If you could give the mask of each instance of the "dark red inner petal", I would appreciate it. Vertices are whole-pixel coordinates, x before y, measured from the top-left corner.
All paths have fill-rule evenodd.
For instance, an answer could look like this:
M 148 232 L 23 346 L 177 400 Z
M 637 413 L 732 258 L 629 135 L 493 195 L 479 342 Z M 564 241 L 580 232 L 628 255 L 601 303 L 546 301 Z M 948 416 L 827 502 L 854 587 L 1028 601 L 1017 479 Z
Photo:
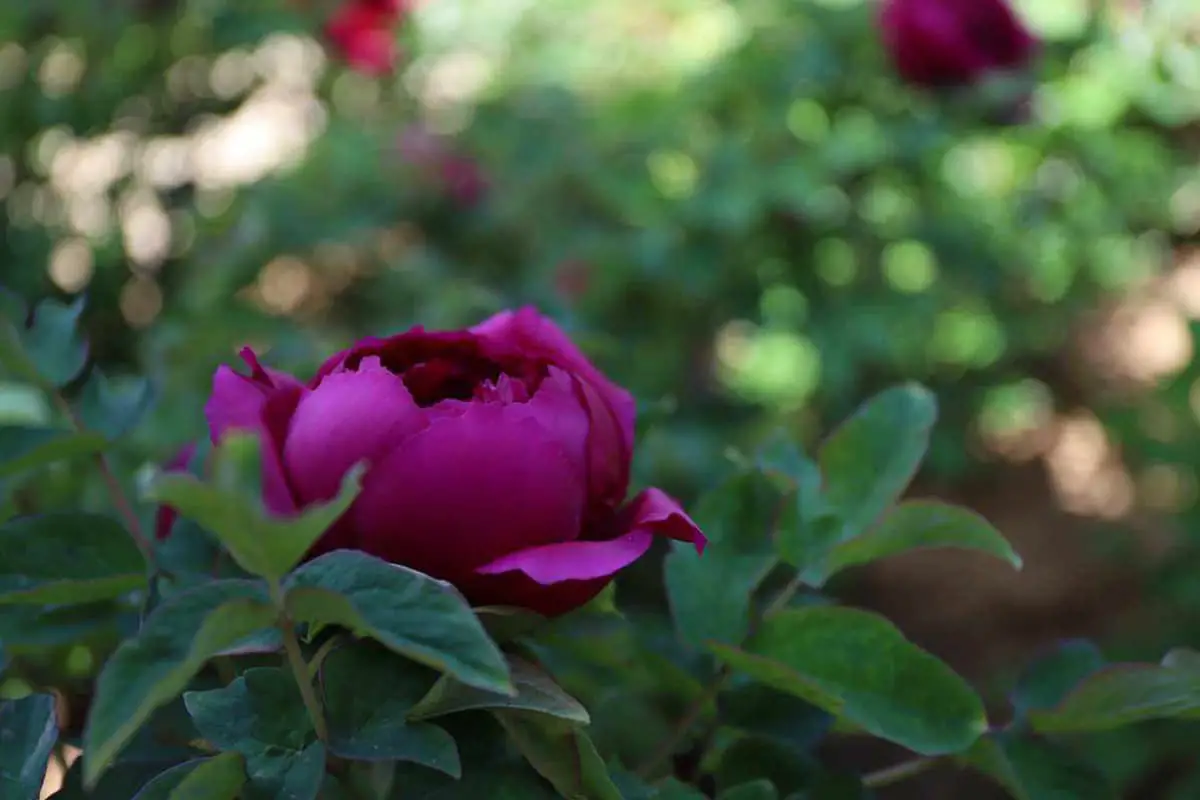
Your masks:
M 477 338 L 469 332 L 427 332 L 419 327 L 405 333 L 362 345 L 349 354 L 343 364 L 345 369 L 356 370 L 365 357 L 376 356 L 387 370 L 401 377 L 415 402 L 424 408 L 445 400 L 469 400 L 477 398 L 487 387 L 494 387 L 503 374 L 525 386 L 527 397 L 534 393 L 547 373 L 547 364 L 522 360 L 501 360 L 488 357 L 483 351 Z

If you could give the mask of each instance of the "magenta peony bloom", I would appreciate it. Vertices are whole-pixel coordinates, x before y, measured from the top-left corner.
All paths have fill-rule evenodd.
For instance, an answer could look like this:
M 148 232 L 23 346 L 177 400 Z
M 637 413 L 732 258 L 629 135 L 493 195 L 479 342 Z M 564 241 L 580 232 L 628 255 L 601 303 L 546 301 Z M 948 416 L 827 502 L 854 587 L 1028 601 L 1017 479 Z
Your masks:
M 390 72 L 394 67 L 397 56 L 394 27 L 401 19 L 407 5 L 401 0 L 348 0 L 326 24 L 325 34 L 352 68 L 370 75 L 381 75 Z
M 883 40 L 897 71 L 905 80 L 919 85 L 938 87 L 967 85 L 977 81 L 990 72 L 1018 69 L 1033 56 L 1038 42 L 1027 30 L 1005 0 L 883 0 L 879 20 Z
M 468 330 L 433 332 L 418 327 L 385 339 L 367 339 L 329 359 L 308 384 L 261 366 L 251 350 L 243 350 L 249 376 L 221 366 L 205 411 L 214 442 L 233 428 L 258 432 L 263 440 L 265 504 L 280 516 L 335 496 L 346 470 L 364 459 L 370 463 L 359 498 L 308 554 L 310 558 L 335 549 L 356 549 L 454 583 L 475 604 L 521 606 L 553 617 L 577 607 L 594 597 L 618 572 L 646 553 L 656 535 L 689 542 L 702 550 L 706 539 L 676 502 L 657 489 L 648 489 L 626 503 L 636 408 L 632 397 L 601 374 L 551 321 L 529 308 L 504 312 Z

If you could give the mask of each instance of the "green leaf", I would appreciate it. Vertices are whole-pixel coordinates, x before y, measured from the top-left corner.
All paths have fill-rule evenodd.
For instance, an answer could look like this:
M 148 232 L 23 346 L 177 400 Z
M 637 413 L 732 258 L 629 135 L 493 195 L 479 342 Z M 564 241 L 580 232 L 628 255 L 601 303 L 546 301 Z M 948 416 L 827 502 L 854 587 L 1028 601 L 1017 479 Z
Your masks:
M 1013 693 L 1012 700 L 1017 715 L 1024 716 L 1031 710 L 1046 710 L 1058 705 L 1080 682 L 1105 667 L 1105 659 L 1097 647 L 1087 640 L 1075 640 L 1062 643 L 1050 652 L 1030 663 L 1019 678 Z
M 223 753 L 214 757 L 197 759 L 175 766 L 156 777 L 135 796 L 132 800 L 236 800 L 246 780 L 243 757 L 236 753 Z
M 1161 665 L 1165 667 L 1194 670 L 1200 673 L 1200 653 L 1187 648 L 1173 648 L 1162 658 Z M 1 635 L 0 640 L 4 640 Z
M 44 300 L 36 307 L 32 326 L 21 335 L 24 352 L 41 377 L 57 387 L 67 385 L 81 372 L 87 361 L 88 348 L 77 332 L 78 323 L 84 308 L 84 300 L 81 296 L 72 304 L 66 305 L 51 299 Z
M 720 711 L 719 718 L 723 724 L 788 744 L 803 750 L 811 749 L 828 733 L 833 721 L 829 713 L 799 698 L 753 682 L 742 676 L 736 676 L 727 690 L 721 692 L 718 699 Z
M 1168 667 L 1146 664 L 1123 664 L 1109 667 L 1095 673 L 1079 684 L 1053 709 L 1029 712 L 1028 717 L 1035 730 L 1045 733 L 1090 732 L 1108 730 L 1151 719 L 1200 717 L 1200 671 L 1188 668 Z
M 1108 779 L 1096 768 L 1060 744 L 1024 735 L 1002 734 L 983 737 L 960 760 L 993 779 L 1016 800 L 1116 800 L 1118 795 Z
M 412 720 L 428 719 L 464 711 L 504 709 L 527 711 L 546 715 L 582 725 L 590 724 L 590 719 L 587 710 L 564 690 L 541 668 L 529 662 L 510 655 L 508 661 L 515 695 L 507 695 L 474 688 L 444 675 L 409 712 L 408 718 Z
M 868 401 L 852 416 L 834 431 L 820 449 L 818 459 L 825 481 L 825 498 L 838 512 L 844 526 L 841 539 L 846 541 L 864 533 L 901 495 L 917 471 L 928 448 L 931 432 L 938 415 L 936 398 L 930 391 L 916 384 L 906 384 L 886 390 Z
M 36 470 L 57 462 L 94 455 L 103 451 L 107 444 L 105 438 L 99 434 L 86 432 L 82 433 L 54 428 L 46 428 L 15 425 L 0 425 L 0 479 L 8 478 L 25 472 Z
M 954 547 L 974 550 L 996 556 L 1020 570 L 1022 562 L 1005 538 L 983 517 L 967 509 L 930 501 L 910 501 L 901 504 L 885 515 L 881 521 L 864 534 L 834 547 L 822 562 L 805 571 L 806 583 L 820 586 L 833 575 L 845 569 L 915 549 Z
M 958 757 L 958 762 L 975 769 L 991 778 L 1008 792 L 1014 800 L 1032 800 L 1004 749 L 1003 743 L 990 733 L 979 738 L 969 750 Z
M 85 429 L 100 434 L 110 441 L 118 439 L 137 425 L 154 401 L 154 386 L 148 379 L 140 377 L 114 381 L 109 379 L 101 369 L 97 368 L 92 370 L 88 380 L 83 387 L 79 410 L 79 417 Z
M 770 780 L 760 779 L 722 790 L 717 796 L 717 800 L 777 800 L 779 794 Z
M 423 765 L 459 778 L 461 769 L 457 747 L 447 731 L 431 723 L 409 722 L 406 718 L 416 702 L 429 691 L 439 675 L 434 671 L 398 656 L 372 643 L 364 642 L 340 647 L 332 651 L 323 662 L 320 672 L 330 735 L 329 748 L 331 753 L 344 758 L 363 761 L 406 761 Z M 372 687 L 372 691 L 364 692 L 362 687 Z
M 503 606 L 487 606 L 474 609 L 485 629 L 494 640 L 501 643 L 513 640 L 528 635 L 547 625 L 548 620 L 539 614 L 525 609 Z
M 8 800 L 37 800 L 43 783 L 49 757 L 58 737 L 58 730 L 54 696 L 46 694 L 34 694 L 21 699 L 0 702 L 0 796 Z
M 964 751 L 988 728 L 982 702 L 972 688 L 941 661 L 912 644 L 889 621 L 868 612 L 838 607 L 811 607 L 780 612 L 768 618 L 743 651 L 723 645 L 711 646 L 717 656 L 730 666 L 778 690 L 792 693 L 879 736 L 927 756 Z
M 0 526 L 0 604 L 82 604 L 119 597 L 131 591 L 145 588 L 147 581 L 145 560 L 129 535 L 118 522 L 107 516 L 82 512 L 54 512 L 48 514 L 15 518 Z
M 749 631 L 753 592 L 776 564 L 773 530 L 784 496 L 778 484 L 765 474 L 757 471 L 744 471 L 729 479 L 701 499 L 692 517 L 710 540 L 703 557 L 689 545 L 675 545 L 665 560 L 664 574 L 672 615 L 681 639 L 697 648 L 710 640 L 739 645 Z
M 157 708 L 179 695 L 209 659 L 274 624 L 276 615 L 264 585 L 251 581 L 216 581 L 169 597 L 147 617 L 136 638 L 124 641 L 103 668 L 97 682 L 96 693 L 84 733 L 84 778 L 88 786 L 92 786 L 149 715 Z
M 123 622 L 129 610 L 110 600 L 97 603 L 59 606 L 9 605 L 0 610 L 0 641 L 14 649 L 22 647 L 38 648 L 75 644 L 105 629 L 111 630 Z
M 194 521 L 217 536 L 238 564 L 250 573 L 277 581 L 296 566 L 319 538 L 349 507 L 357 495 L 363 469 L 359 467 L 347 472 L 338 497 L 329 503 L 310 507 L 298 516 L 286 520 L 268 516 L 262 508 L 260 494 L 234 490 L 237 482 L 254 482 L 258 473 L 256 468 L 238 470 L 239 479 L 230 481 L 235 486 L 219 487 L 224 480 L 218 475 L 217 484 L 207 484 L 188 474 L 170 473 L 159 476 L 150 494 L 154 501 L 174 508 L 182 516 Z M 256 460 L 242 450 L 259 448 L 257 437 L 226 436 L 218 450 L 218 462 L 228 464 L 234 458 Z
M 224 688 L 201 692 L 187 692 L 184 701 L 197 729 L 205 739 L 224 751 L 233 751 L 245 756 L 249 783 L 246 794 L 249 799 L 287 797 L 291 800 L 313 800 L 317 797 L 325 767 L 325 748 L 318 740 L 294 678 L 279 668 L 251 668 Z
M 607 768 L 591 741 L 581 729 L 552 717 L 521 711 L 494 711 L 494 715 L 529 763 L 565 797 L 575 800 L 624 800 L 608 773 Z
M 460 594 L 452 586 L 411 569 L 389 563 L 357 551 L 342 550 L 326 554 L 300 567 L 286 582 L 286 605 L 294 619 L 317 626 L 340 625 L 359 635 L 372 638 L 394 652 L 448 674 L 476 688 L 503 693 L 513 692 L 505 659 Z
M 757 460 L 762 470 L 769 475 L 785 482 L 789 498 L 783 507 L 778 521 L 777 541 L 779 556 L 785 562 L 802 569 L 822 556 L 840 535 L 842 522 L 822 494 L 822 478 L 819 467 L 783 435 L 777 435 L 760 449 Z
M 55 800 L 108 800 L 108 798 L 132 798 L 161 773 L 177 764 L 177 760 L 158 762 L 117 762 L 107 771 L 94 788 L 89 790 L 84 788 L 82 776 L 83 770 L 83 760 L 78 758 L 65 775 L 62 789 L 51 797 Z

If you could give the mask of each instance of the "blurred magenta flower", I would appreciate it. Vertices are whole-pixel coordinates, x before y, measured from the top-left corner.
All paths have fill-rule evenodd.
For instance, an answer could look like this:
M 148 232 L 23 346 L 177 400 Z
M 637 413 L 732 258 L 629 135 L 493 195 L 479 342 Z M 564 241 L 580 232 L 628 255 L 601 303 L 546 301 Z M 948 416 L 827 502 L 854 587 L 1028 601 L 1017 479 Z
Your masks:
M 162 540 L 168 536 L 177 518 L 177 513 L 172 507 L 162 506 L 157 509 L 155 524 L 155 534 L 157 539 Z M 195 444 L 190 444 L 185 446 L 170 459 L 162 468 L 167 472 L 186 472 L 196 450 Z
M 354 69 L 370 75 L 381 75 L 390 72 L 394 67 L 398 52 L 395 40 L 394 27 L 402 18 L 407 8 L 407 0 L 347 0 L 327 23 L 325 33 L 346 62 Z
M 413 124 L 404 129 L 398 139 L 397 146 L 402 159 L 421 169 L 461 205 L 468 206 L 479 202 L 488 191 L 488 182 L 482 170 L 476 161 L 454 151 L 450 141 L 445 137 L 437 134 L 420 124 Z
M 991 72 L 1019 69 L 1032 57 L 1037 47 L 1037 40 L 1024 26 L 1006 0 L 883 0 L 879 18 L 883 41 L 898 73 L 907 81 L 924 86 L 941 87 L 972 84 Z
M 632 396 L 602 375 L 555 324 L 531 308 L 503 312 L 468 330 L 434 332 L 418 327 L 385 339 L 366 339 L 329 359 L 308 384 L 261 366 L 250 349 L 243 350 L 249 376 L 221 366 L 205 411 L 214 442 L 233 428 L 258 432 L 264 445 L 264 500 L 271 512 L 286 516 L 309 504 L 333 498 L 347 469 L 364 459 L 370 463 L 359 499 L 318 543 L 309 557 L 337 549 L 356 549 L 454 583 L 475 605 L 515 605 L 553 616 L 578 607 L 596 595 L 618 572 L 646 553 L 657 535 L 688 542 L 702 550 L 706 539 L 676 502 L 658 489 L 647 489 L 626 503 L 636 410 Z

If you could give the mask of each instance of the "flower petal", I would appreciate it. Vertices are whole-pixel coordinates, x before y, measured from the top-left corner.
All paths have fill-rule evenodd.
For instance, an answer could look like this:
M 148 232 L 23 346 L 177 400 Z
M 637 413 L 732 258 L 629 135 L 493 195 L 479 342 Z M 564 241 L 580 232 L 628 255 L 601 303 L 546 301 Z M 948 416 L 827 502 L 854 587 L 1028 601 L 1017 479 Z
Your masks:
M 363 359 L 357 371 L 343 371 L 332 374 L 301 399 L 291 420 L 283 450 L 284 465 L 301 504 L 325 501 L 336 496 L 345 473 L 359 461 L 380 459 L 406 438 L 425 426 L 428 421 L 413 400 L 401 379 L 382 367 L 377 357 Z
M 630 461 L 633 447 L 636 405 L 632 395 L 607 379 L 586 357 L 557 325 L 531 307 L 502 312 L 470 329 L 483 341 L 485 351 L 494 358 L 543 360 L 577 376 L 579 398 L 591 418 L 589 492 L 592 498 L 613 507 L 621 502 L 628 487 Z
M 284 473 L 281 456 L 284 432 L 291 415 L 305 390 L 299 382 L 284 373 L 266 370 L 259 364 L 253 351 L 247 348 L 241 354 L 253 373 L 249 376 L 242 375 L 225 365 L 220 366 L 214 376 L 213 391 L 204 409 L 212 441 L 217 444 L 229 429 L 256 432 L 262 437 L 263 482 L 266 506 L 274 513 L 285 515 L 295 511 L 296 503 Z
M 549 616 L 565 613 L 585 603 L 601 591 L 617 572 L 633 563 L 648 551 L 656 535 L 693 543 L 702 552 L 706 538 L 676 502 L 660 490 L 650 489 L 641 494 L 621 512 L 621 520 L 627 525 L 625 534 L 608 541 L 576 541 L 531 548 L 509 554 L 477 569 L 477 579 L 463 583 L 461 588 L 475 603 L 513 605 L 528 608 Z
M 457 416 L 435 416 L 427 428 L 412 436 L 367 473 L 360 497 L 352 510 L 357 535 L 356 546 L 368 553 L 449 580 L 468 575 L 477 567 L 516 549 L 570 540 L 578 536 L 581 529 L 581 486 L 570 461 L 557 441 L 529 415 L 512 411 L 521 407 L 485 403 L 469 405 Z

